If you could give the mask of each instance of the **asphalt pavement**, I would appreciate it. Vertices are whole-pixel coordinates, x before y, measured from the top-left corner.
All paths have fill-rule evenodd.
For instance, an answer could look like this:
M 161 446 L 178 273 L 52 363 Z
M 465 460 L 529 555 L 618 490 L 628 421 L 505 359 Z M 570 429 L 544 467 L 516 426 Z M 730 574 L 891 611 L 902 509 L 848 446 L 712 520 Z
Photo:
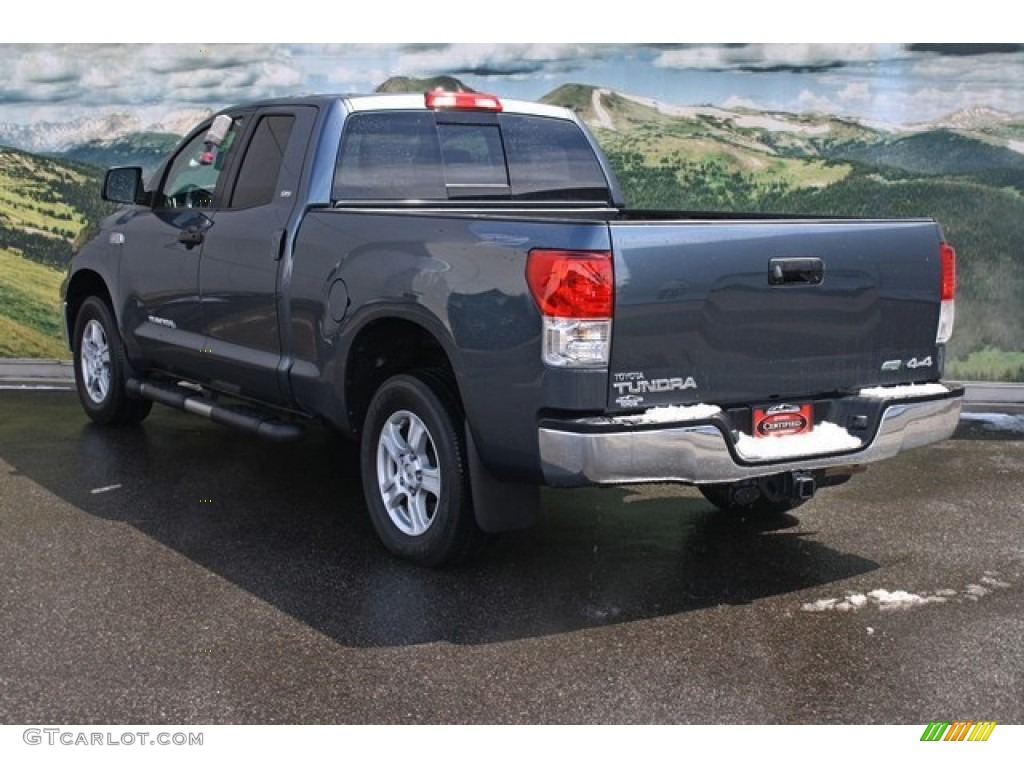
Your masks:
M 883 463 L 776 521 L 739 519 L 716 512 L 693 489 L 664 485 L 544 492 L 542 521 L 535 529 L 501 537 L 474 563 L 448 571 L 425 570 L 396 561 L 381 549 L 366 518 L 353 449 L 319 429 L 300 443 L 270 444 L 159 406 L 141 427 L 108 431 L 88 424 L 73 392 L 28 389 L 26 370 L 0 394 L 0 712 L 3 723 L 925 723 L 939 718 L 1024 723 L 1024 418 L 1012 412 L 968 414 L 954 439 Z M 34 379 L 41 386 L 63 386 L 45 365 Z

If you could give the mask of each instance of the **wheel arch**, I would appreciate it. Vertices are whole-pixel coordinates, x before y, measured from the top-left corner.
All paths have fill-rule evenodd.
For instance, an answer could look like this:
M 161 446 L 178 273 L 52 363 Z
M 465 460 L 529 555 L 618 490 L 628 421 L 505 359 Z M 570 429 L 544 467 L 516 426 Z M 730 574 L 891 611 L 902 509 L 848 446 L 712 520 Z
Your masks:
M 66 332 L 66 340 L 70 349 L 73 344 L 73 332 L 77 315 L 84 301 L 92 295 L 101 298 L 108 306 L 117 323 L 118 319 L 116 309 L 113 305 L 112 296 L 105 280 L 98 272 L 90 269 L 82 269 L 74 273 L 68 282 L 64 297 L 64 320 Z
M 471 396 L 467 387 L 450 337 L 411 318 L 391 315 L 378 317 L 363 325 L 353 339 L 345 357 L 344 398 L 350 432 L 361 439 L 365 416 L 377 389 L 392 376 L 417 370 L 434 370 L 446 379 L 465 419 L 466 458 L 476 521 L 482 530 L 492 533 L 529 527 L 535 523 L 539 513 L 539 493 L 536 484 L 509 481 L 493 473 L 481 458 L 474 434 L 473 403 L 467 401 L 467 395 Z M 396 345 L 391 343 L 395 338 L 402 341 Z
M 355 435 L 359 435 L 371 400 L 378 387 L 391 376 L 419 369 L 433 369 L 441 371 L 450 378 L 454 394 L 464 408 L 458 372 L 450 342 L 446 335 L 430 327 L 418 318 L 391 314 L 371 318 L 360 327 L 346 351 L 343 369 L 345 373 L 343 395 L 350 431 Z

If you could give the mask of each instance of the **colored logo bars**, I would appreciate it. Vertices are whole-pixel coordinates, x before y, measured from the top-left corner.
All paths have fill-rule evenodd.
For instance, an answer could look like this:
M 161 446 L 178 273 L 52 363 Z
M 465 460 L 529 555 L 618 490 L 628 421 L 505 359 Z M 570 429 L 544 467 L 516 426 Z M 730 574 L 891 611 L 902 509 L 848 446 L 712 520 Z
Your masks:
M 920 740 L 925 741 L 987 741 L 992 732 L 997 724 L 995 721 L 931 721 L 926 728 Z

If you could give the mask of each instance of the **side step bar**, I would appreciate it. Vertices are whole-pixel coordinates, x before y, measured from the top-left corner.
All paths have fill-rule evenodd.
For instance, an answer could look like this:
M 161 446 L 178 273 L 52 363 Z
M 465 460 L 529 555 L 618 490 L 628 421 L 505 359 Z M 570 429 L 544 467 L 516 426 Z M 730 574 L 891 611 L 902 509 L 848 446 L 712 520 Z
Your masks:
M 203 397 L 195 391 L 174 385 L 130 378 L 126 382 L 126 389 L 131 395 L 149 400 L 207 418 L 216 423 L 248 432 L 273 441 L 287 441 L 301 438 L 304 432 L 299 425 L 283 422 L 246 407 L 221 404 Z

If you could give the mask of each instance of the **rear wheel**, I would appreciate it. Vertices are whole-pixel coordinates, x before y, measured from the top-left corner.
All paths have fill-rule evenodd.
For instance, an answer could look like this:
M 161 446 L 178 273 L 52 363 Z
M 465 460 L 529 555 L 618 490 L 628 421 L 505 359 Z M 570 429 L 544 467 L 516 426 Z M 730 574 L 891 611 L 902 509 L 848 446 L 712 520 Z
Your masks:
M 151 401 L 136 399 L 129 396 L 125 388 L 127 365 L 120 336 L 110 308 L 102 299 L 94 296 L 85 300 L 77 313 L 73 339 L 73 355 L 76 385 L 83 408 L 91 420 L 101 425 L 122 425 L 138 423 L 148 415 L 152 406 Z
M 476 549 L 484 535 L 476 525 L 471 497 L 461 407 L 446 376 L 434 371 L 418 371 L 392 377 L 383 383 L 374 395 L 368 410 L 362 435 L 361 454 L 362 483 L 371 520 L 378 535 L 388 550 L 403 558 L 422 565 L 438 566 L 461 560 Z

